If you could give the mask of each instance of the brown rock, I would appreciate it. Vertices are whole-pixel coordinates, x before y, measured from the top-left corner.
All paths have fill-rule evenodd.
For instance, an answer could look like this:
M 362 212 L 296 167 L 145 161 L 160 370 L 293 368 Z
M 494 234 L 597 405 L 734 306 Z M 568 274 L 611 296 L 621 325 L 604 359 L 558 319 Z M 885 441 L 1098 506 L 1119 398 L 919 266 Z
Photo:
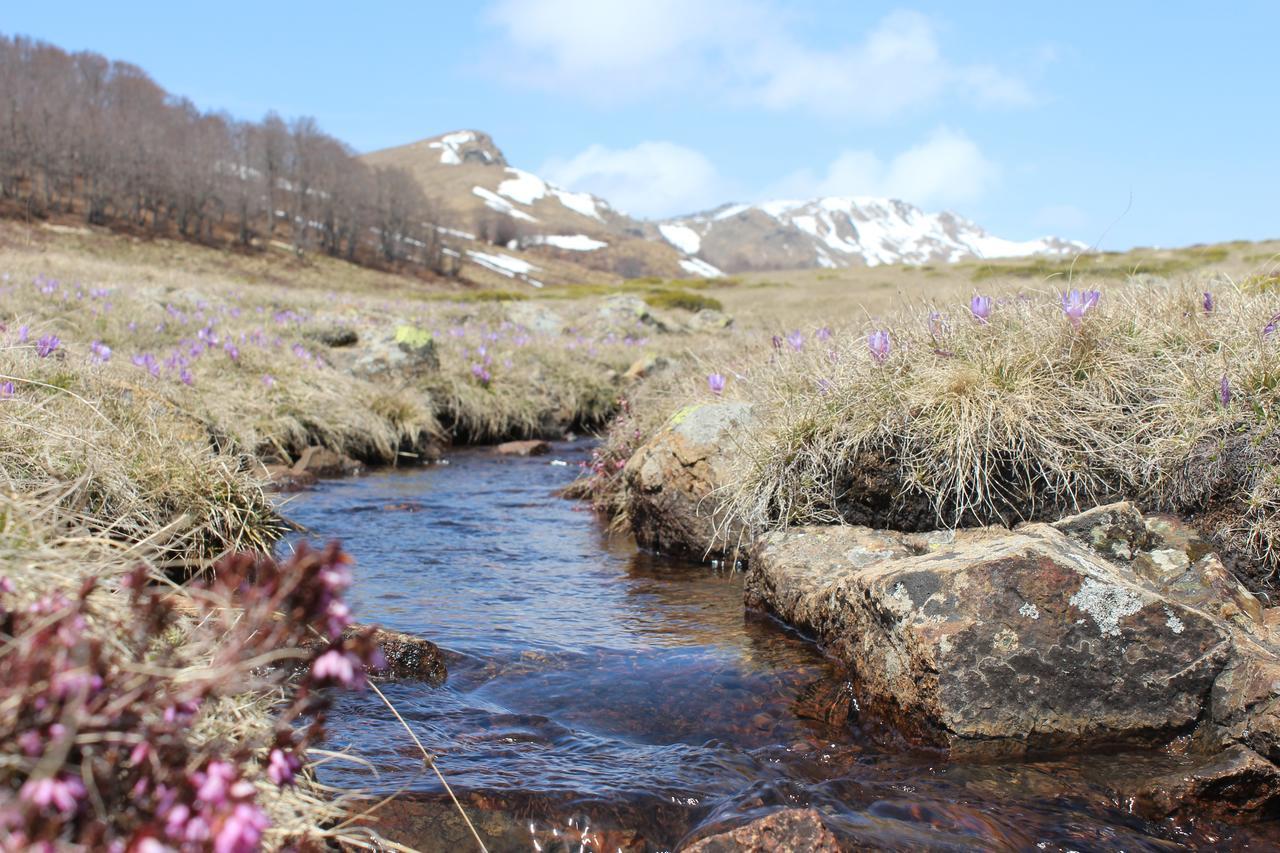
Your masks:
M 1268 649 L 1250 644 L 1238 644 L 1236 656 L 1214 684 L 1210 702 L 1211 729 L 1208 735 L 1212 745 L 1243 744 L 1273 762 L 1280 762 L 1280 661 Z
M 853 668 L 861 706 L 879 711 L 905 732 L 958 753 L 984 755 L 1016 754 L 1033 749 L 1093 747 L 1103 743 L 1155 744 L 1190 728 L 1202 714 L 1205 697 L 1227 661 L 1232 643 L 1228 625 L 1143 585 L 1129 569 L 1102 559 L 1049 525 L 1028 525 L 1016 532 L 988 528 L 927 535 L 898 534 L 861 528 L 797 528 L 762 536 L 752 553 L 746 584 L 747 603 L 768 607 L 789 623 L 815 634 L 835 656 Z
M 306 471 L 295 471 L 292 467 L 276 464 L 269 464 L 264 466 L 266 473 L 266 482 L 264 488 L 269 491 L 284 492 L 302 491 L 315 485 L 317 479 L 315 475 Z
M 320 478 L 332 478 L 350 476 L 358 473 L 364 468 L 359 462 L 327 448 L 316 446 L 312 446 L 303 450 L 291 470 L 294 474 L 308 474 Z
M 1136 794 L 1135 803 L 1137 811 L 1150 819 L 1184 819 L 1207 814 L 1226 821 L 1255 821 L 1275 816 L 1280 800 L 1280 769 L 1245 746 L 1234 746 L 1205 762 L 1184 771 L 1160 776 L 1146 782 Z
M 447 670 L 441 650 L 433 642 L 407 633 L 375 627 L 372 639 L 382 650 L 388 664 L 387 669 L 378 673 L 396 678 L 422 680 L 434 685 L 443 684 L 447 677 Z M 347 629 L 346 634 L 352 635 L 365 632 L 368 627 L 352 625 Z
M 732 830 L 707 837 L 682 848 L 687 853 L 839 853 L 841 848 L 835 836 L 824 824 L 819 813 L 813 809 L 783 809 Z
M 551 452 L 552 447 L 547 441 L 539 440 L 524 440 L 522 441 L 509 441 L 496 446 L 495 452 L 500 455 L 525 457 L 543 455 Z
M 638 543 L 665 552 L 700 556 L 736 551 L 744 532 L 727 518 L 717 490 L 731 481 L 731 471 L 737 460 L 740 436 L 755 422 L 750 403 L 729 402 L 694 405 L 680 411 L 628 461 L 623 473 L 627 489 L 628 511 Z
M 633 382 L 647 377 L 668 367 L 670 362 L 665 358 L 648 354 L 635 360 L 623 374 L 623 378 L 629 382 Z

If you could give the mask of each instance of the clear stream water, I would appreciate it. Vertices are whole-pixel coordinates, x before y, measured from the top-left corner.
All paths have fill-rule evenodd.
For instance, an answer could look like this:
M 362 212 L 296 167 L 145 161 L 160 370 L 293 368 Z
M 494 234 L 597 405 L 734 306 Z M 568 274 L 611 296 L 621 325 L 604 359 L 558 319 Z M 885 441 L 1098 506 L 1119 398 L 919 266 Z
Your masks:
M 581 442 L 556 445 L 553 455 L 524 459 L 499 457 L 484 449 L 457 451 L 442 465 L 329 482 L 288 502 L 285 512 L 318 540 L 339 537 L 357 560 L 352 598 L 357 618 L 428 637 L 448 651 L 449 678 L 442 688 L 412 682 L 386 683 L 383 690 L 420 736 L 494 850 L 670 850 L 688 840 L 786 806 L 815 806 L 850 847 L 904 850 L 1069 850 L 1276 849 L 1280 844 L 1275 825 L 1238 829 L 1209 823 L 1147 823 L 1131 815 L 1116 788 L 1129 775 L 1178 767 L 1179 758 L 1159 754 L 1127 753 L 996 764 L 950 762 L 913 750 L 841 712 L 846 678 L 815 646 L 768 617 L 743 611 L 740 575 L 638 551 L 630 537 L 609 535 L 598 518 L 553 492 L 574 478 L 590 447 Z M 375 695 L 342 698 L 330 725 L 330 748 L 345 748 L 361 761 L 331 761 L 321 778 L 337 787 L 401 796 L 382 812 L 387 833 L 422 850 L 468 849 L 468 836 L 413 743 Z

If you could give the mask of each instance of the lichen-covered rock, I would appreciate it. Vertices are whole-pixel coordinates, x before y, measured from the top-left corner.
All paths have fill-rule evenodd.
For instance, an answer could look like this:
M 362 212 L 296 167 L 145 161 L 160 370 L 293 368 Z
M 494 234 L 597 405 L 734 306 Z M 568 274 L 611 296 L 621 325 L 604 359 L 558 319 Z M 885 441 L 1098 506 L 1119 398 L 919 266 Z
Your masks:
M 732 552 L 738 547 L 743 531 L 728 519 L 723 508 L 723 495 L 717 491 L 729 481 L 729 476 L 738 455 L 738 437 L 755 422 L 750 403 L 726 402 L 690 406 L 675 414 L 651 440 L 635 452 L 624 468 L 629 514 L 637 540 L 643 546 L 669 553 L 681 553 L 699 556 Z
M 660 332 L 670 332 L 675 325 L 655 311 L 640 297 L 624 294 L 617 294 L 603 300 L 595 318 L 596 324 L 601 331 L 610 331 L 620 334 L 651 331 Z
M 410 384 L 423 375 L 439 370 L 439 360 L 434 339 L 429 332 L 410 325 L 401 325 L 392 330 L 371 336 L 359 347 L 340 350 L 348 367 L 355 375 L 369 379 L 394 380 L 404 384 Z
M 1280 802 L 1280 772 L 1272 763 L 1246 747 L 1237 745 L 1185 770 L 1156 777 L 1143 784 L 1134 798 L 1135 811 L 1150 819 L 1184 819 L 1207 815 L 1229 821 L 1254 821 L 1275 816 Z
M 718 310 L 710 308 L 703 308 L 694 313 L 686 322 L 687 328 L 692 331 L 715 331 L 729 328 L 734 322 L 732 317 Z
M 772 813 L 735 829 L 707 837 L 682 848 L 685 853 L 838 853 L 841 849 L 837 839 L 823 822 L 819 813 L 813 809 L 784 809 Z
M 861 704 L 880 712 L 906 732 L 958 753 L 996 755 L 1052 748 L 1094 747 L 1103 743 L 1156 744 L 1193 727 L 1200 717 L 1207 697 L 1232 648 L 1229 628 L 1216 618 L 1145 585 L 1128 567 L 1106 560 L 1054 527 L 1037 523 L 1012 532 L 991 528 L 922 535 L 901 534 L 857 528 L 799 528 L 765 535 L 753 547 L 746 586 L 748 604 L 770 608 L 787 622 L 815 634 L 835 656 L 852 667 Z

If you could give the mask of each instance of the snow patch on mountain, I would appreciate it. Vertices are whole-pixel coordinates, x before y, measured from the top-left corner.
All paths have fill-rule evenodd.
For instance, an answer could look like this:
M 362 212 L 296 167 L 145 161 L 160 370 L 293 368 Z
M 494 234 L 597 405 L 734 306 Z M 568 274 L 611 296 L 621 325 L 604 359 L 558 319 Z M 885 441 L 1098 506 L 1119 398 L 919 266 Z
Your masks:
M 477 141 L 477 134 L 471 131 L 459 131 L 443 135 L 437 140 L 428 143 L 428 147 L 440 150 L 440 163 L 447 165 L 459 165 L 463 164 L 463 158 L 460 150 L 463 146 Z M 488 162 L 492 162 L 493 157 L 481 149 L 478 154 Z
M 539 235 L 524 241 L 524 245 L 546 245 L 565 250 L 576 251 L 592 251 L 607 247 L 608 243 L 578 234 L 580 235 Z
M 684 253 L 690 255 L 696 255 L 701 247 L 701 236 L 689 226 L 684 224 L 669 224 L 665 223 L 658 226 L 658 230 L 666 241 Z
M 703 260 L 695 258 L 688 258 L 679 260 L 679 264 L 686 272 L 707 278 L 713 278 L 722 276 L 723 272 L 719 269 Z
M 477 186 L 472 189 L 472 193 L 484 200 L 487 207 L 493 210 L 510 215 L 515 218 L 530 222 L 538 222 L 537 218 L 517 208 L 508 201 L 487 188 Z
M 542 283 L 529 277 L 531 273 L 540 268 L 525 260 L 509 256 L 469 250 L 465 253 L 474 262 L 481 266 L 510 278 L 518 278 L 526 281 L 536 287 L 542 287 Z

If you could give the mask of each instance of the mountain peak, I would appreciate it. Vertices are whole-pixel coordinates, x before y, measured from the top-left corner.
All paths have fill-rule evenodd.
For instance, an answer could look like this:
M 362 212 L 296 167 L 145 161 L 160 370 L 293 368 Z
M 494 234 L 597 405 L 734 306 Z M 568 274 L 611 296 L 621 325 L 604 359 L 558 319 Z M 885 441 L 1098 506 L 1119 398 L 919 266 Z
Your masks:
M 507 166 L 507 160 L 490 136 L 484 132 L 472 130 L 459 130 L 422 140 L 407 147 L 424 147 L 438 151 L 439 162 L 443 165 L 457 165 L 468 164 Z

